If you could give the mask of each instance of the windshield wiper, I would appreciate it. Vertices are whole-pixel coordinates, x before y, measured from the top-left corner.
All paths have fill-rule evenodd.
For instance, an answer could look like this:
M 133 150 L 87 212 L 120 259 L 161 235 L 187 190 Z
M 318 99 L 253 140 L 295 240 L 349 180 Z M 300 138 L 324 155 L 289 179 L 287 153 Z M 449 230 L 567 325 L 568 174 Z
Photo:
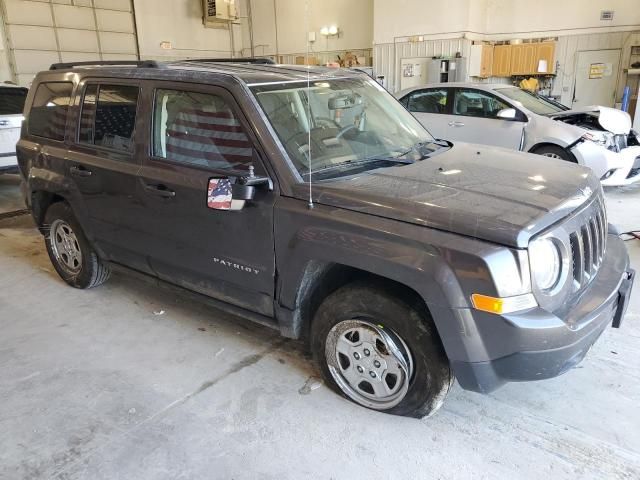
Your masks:
M 413 160 L 403 159 L 392 157 L 370 157 L 370 158 L 359 160 L 351 160 L 343 162 L 336 164 L 326 166 L 318 169 L 310 171 L 311 175 L 332 170 L 345 167 L 354 167 L 377 162 L 385 162 L 397 164 L 411 164 L 415 162 Z M 306 172 L 304 175 L 308 176 L 310 172 Z

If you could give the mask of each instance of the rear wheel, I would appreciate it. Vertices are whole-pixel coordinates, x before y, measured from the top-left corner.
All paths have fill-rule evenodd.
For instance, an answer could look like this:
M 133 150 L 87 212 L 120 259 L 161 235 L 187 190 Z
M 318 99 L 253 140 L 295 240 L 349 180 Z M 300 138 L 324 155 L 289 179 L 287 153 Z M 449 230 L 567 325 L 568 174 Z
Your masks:
M 45 224 L 46 228 L 45 241 L 50 260 L 57 272 L 63 280 L 73 287 L 84 289 L 100 285 L 107 280 L 110 274 L 110 270 L 100 259 L 87 240 L 69 205 L 64 202 L 56 202 L 49 207 L 45 215 Z
M 420 417 L 431 415 L 441 406 L 451 386 L 453 378 L 446 356 L 431 320 L 426 312 L 382 288 L 363 283 L 355 283 L 341 288 L 326 298 L 317 311 L 312 328 L 312 348 L 326 380 L 331 387 L 351 400 L 368 408 L 398 415 Z
M 535 149 L 533 153 L 545 156 L 547 157 L 559 159 L 572 162 L 577 163 L 576 159 L 572 154 L 561 147 L 553 145 L 544 145 L 540 147 Z

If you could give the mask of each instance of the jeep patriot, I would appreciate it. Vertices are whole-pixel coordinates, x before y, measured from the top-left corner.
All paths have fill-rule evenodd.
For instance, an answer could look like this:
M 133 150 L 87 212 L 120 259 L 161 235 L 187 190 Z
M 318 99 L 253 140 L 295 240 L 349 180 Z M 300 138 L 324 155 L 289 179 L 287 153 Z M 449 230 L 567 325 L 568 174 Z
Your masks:
M 104 282 L 116 267 L 159 279 L 196 293 L 224 309 L 279 330 L 285 337 L 306 339 L 330 387 L 362 406 L 392 414 L 421 417 L 437 411 L 456 377 L 463 389 L 486 393 L 510 381 L 539 380 L 557 376 L 579 363 L 608 325 L 619 327 L 627 306 L 634 275 L 623 243 L 607 220 L 602 187 L 588 168 L 524 153 L 433 138 L 401 104 L 372 79 L 356 71 L 272 64 L 259 58 L 228 61 L 208 59 L 169 63 L 143 62 L 100 62 L 92 64 L 56 64 L 36 77 L 29 92 L 17 153 L 24 197 L 44 238 L 50 259 L 61 278 L 75 288 L 91 288 Z

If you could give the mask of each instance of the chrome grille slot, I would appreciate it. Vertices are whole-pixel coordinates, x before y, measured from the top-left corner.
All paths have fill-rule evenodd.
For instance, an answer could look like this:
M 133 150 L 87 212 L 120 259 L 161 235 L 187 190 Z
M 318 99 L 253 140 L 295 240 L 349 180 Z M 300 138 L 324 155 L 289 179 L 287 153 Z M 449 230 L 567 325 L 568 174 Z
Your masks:
M 606 246 L 607 226 L 607 220 L 603 202 L 601 198 L 597 198 L 590 207 L 585 210 L 581 216 L 582 224 L 569 234 L 573 268 L 574 291 L 577 291 L 587 286 L 595 276 L 602 262 Z

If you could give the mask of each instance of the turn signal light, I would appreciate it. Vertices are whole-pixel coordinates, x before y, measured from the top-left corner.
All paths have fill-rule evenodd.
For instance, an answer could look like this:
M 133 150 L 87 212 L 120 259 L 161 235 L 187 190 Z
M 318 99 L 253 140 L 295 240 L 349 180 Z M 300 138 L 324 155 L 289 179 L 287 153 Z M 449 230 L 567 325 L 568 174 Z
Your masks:
M 537 302 L 532 294 L 527 294 L 510 297 L 506 297 L 502 298 L 489 296 L 480 294 L 473 294 L 471 297 L 473 307 L 478 310 L 496 314 L 504 314 L 529 309 L 537 306 Z

